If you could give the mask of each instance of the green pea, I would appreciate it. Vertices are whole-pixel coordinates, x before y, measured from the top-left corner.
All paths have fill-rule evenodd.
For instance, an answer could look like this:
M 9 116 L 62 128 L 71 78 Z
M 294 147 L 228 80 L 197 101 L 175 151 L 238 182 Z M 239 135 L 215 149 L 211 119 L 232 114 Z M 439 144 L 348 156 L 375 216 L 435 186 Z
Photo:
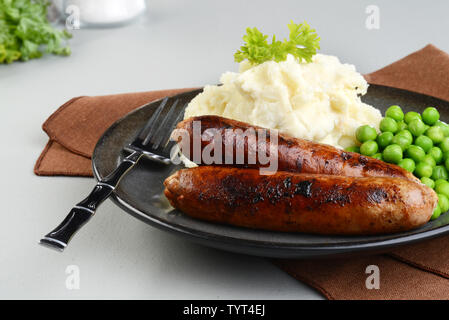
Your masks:
M 445 166 L 439 165 L 438 165 L 434 167 L 432 172 L 432 176 L 431 176 L 433 180 L 443 179 L 446 180 L 449 178 L 449 174 L 448 171 Z
M 402 110 L 399 106 L 395 105 L 391 106 L 386 110 L 385 116 L 388 117 L 389 117 L 397 121 L 402 121 L 404 118 L 404 114 Z
M 421 180 L 421 182 L 430 188 L 432 188 L 432 190 L 435 186 L 435 182 L 431 179 L 427 177 L 423 177 L 419 180 Z
M 432 140 L 434 144 L 436 144 L 440 143 L 444 139 L 444 135 L 443 130 L 440 126 L 431 126 L 426 132 L 425 134 Z
M 368 125 L 362 125 L 364 126 L 360 126 L 356 131 L 356 137 L 359 142 L 363 143 L 363 142 L 376 139 L 377 135 L 376 129 Z
M 406 170 L 410 172 L 413 172 L 415 169 L 415 164 L 414 160 L 413 160 L 409 158 L 404 158 L 406 159 L 403 159 L 397 164 L 401 167 Z
M 386 117 L 381 120 L 379 127 L 382 132 L 390 132 L 394 133 L 397 132 L 398 128 L 398 126 L 395 120 L 391 118 L 387 117 Z
M 419 119 L 413 119 L 408 125 L 408 129 L 413 135 L 413 136 L 417 137 L 421 135 L 426 131 L 426 127 L 424 123 L 424 122 Z
M 449 151 L 449 137 L 445 137 L 441 143 L 439 144 L 439 148 L 441 149 L 443 153 Z
M 422 120 L 421 115 L 419 113 L 411 111 L 412 112 L 408 112 L 405 114 L 404 121 L 408 124 L 414 119 L 418 119 Z
M 429 178 L 431 177 L 433 172 L 433 168 L 429 165 L 421 162 L 417 164 L 414 173 L 415 175 L 421 178 L 423 177 L 427 177 Z
M 443 194 L 449 197 L 449 182 L 445 181 L 447 180 L 440 179 L 435 182 L 435 191 L 439 194 Z M 441 181 L 439 180 L 443 180 L 444 181 Z M 437 181 L 440 181 L 438 183 L 437 182 Z
M 394 136 L 392 132 L 384 132 L 378 135 L 376 140 L 380 148 L 383 149 L 389 145 L 391 144 L 393 137 Z
M 421 147 L 414 145 L 412 145 L 408 147 L 406 151 L 406 156 L 410 158 L 416 162 L 419 162 L 423 160 L 426 155 L 424 151 Z
M 411 133 L 406 130 L 404 130 L 395 135 L 392 140 L 392 144 L 396 144 L 400 146 L 401 146 L 402 150 L 404 151 L 412 144 L 413 140 Z
M 433 147 L 433 143 L 431 139 L 428 137 L 424 135 L 420 135 L 422 136 L 417 137 L 414 144 L 421 147 L 427 153 Z
M 443 153 L 439 147 L 433 147 L 429 150 L 428 154 L 432 156 L 434 159 L 436 163 L 436 164 L 440 164 L 442 162 L 443 158 Z
M 439 113 L 436 108 L 432 107 L 429 107 L 425 109 L 422 114 L 422 118 L 425 123 L 429 125 L 433 125 L 438 121 L 440 117 Z
M 345 148 L 345 151 L 349 152 L 360 153 L 360 148 L 357 146 L 353 146 Z
M 408 130 L 401 130 L 403 131 L 399 131 L 395 134 L 397 135 L 407 137 L 407 139 L 411 142 L 409 143 L 413 142 L 413 137 L 412 133 Z
M 434 124 L 437 126 L 441 127 L 443 131 L 445 137 L 448 137 L 449 135 L 449 125 L 439 120 Z
M 371 157 L 379 160 L 383 160 L 382 153 L 377 153 L 371 156 Z
M 442 179 L 439 179 L 435 180 L 435 188 L 441 184 L 449 184 L 449 182 L 446 180 Z
M 436 162 L 434 158 L 430 155 L 426 154 L 428 155 L 425 155 L 423 159 L 419 162 L 421 162 L 425 163 L 431 166 L 432 168 L 436 166 Z
M 365 141 L 360 147 L 360 152 L 362 155 L 371 156 L 378 152 L 378 146 L 376 142 L 374 141 Z
M 400 146 L 396 144 L 392 144 L 388 146 L 387 146 L 383 152 L 382 154 L 384 161 L 397 164 L 398 163 L 402 160 L 403 154 L 401 146 Z
M 442 213 L 448 211 L 449 209 L 449 199 L 446 195 L 442 194 L 437 194 L 438 198 L 438 204 L 440 207 Z
M 439 205 L 437 205 L 433 212 L 432 217 L 431 215 L 431 220 L 435 220 L 436 219 L 439 217 L 441 213 L 441 209 Z
M 398 131 L 400 131 L 408 129 L 408 128 L 407 124 L 403 121 L 398 121 L 400 122 L 397 122 L 398 127 Z

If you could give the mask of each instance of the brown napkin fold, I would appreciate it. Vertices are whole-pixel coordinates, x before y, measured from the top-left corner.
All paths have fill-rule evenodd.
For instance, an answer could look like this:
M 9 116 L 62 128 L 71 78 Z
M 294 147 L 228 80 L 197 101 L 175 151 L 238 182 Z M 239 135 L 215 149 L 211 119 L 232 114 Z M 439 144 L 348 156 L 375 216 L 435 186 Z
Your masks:
M 369 83 L 388 86 L 407 90 L 425 94 L 449 101 L 449 55 L 445 52 L 430 44 L 422 49 L 407 56 L 400 60 L 372 73 L 364 76 Z
M 399 248 L 387 254 L 366 256 L 348 259 L 316 260 L 296 260 L 276 259 L 272 261 L 292 276 L 310 285 L 320 292 L 328 299 L 449 299 L 449 235 L 417 244 Z M 156 99 L 192 89 L 180 89 L 93 97 L 76 97 L 62 106 L 44 123 L 43 128 L 50 139 L 35 165 L 34 172 L 38 175 L 92 176 L 90 157 L 97 141 L 103 132 L 116 120 L 139 106 Z M 428 46 L 382 69 L 365 76 L 369 83 L 391 86 L 434 96 L 449 101 L 449 55 L 432 45 Z M 380 289 L 367 289 L 366 282 L 368 275 L 365 269 L 370 265 L 378 266 L 380 277 Z

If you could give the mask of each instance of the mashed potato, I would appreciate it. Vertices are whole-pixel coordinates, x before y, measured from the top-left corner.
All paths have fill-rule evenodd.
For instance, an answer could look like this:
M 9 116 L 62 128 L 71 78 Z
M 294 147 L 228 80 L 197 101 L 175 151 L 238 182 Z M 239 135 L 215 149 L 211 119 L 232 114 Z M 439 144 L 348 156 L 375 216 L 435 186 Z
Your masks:
M 280 62 L 269 61 L 252 67 L 248 62 L 241 62 L 239 73 L 229 72 L 224 73 L 221 77 L 222 86 L 206 86 L 203 92 L 192 100 L 185 111 L 185 118 L 202 115 L 217 115 L 268 128 L 277 129 L 281 132 L 296 137 L 344 148 L 356 144 L 355 131 L 360 125 L 369 124 L 377 129 L 381 118 L 380 111 L 360 101 L 360 96 L 367 92 L 368 85 L 364 78 L 356 71 L 353 65 L 340 63 L 337 57 L 320 54 L 316 54 L 311 63 L 300 63 L 292 56 L 288 56 L 287 60 Z

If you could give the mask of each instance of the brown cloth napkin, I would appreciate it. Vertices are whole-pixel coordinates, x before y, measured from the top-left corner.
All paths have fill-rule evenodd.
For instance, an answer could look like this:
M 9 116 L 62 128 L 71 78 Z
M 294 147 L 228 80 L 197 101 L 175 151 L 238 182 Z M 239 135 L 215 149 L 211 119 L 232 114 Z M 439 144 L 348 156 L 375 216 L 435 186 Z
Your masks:
M 313 287 L 329 299 L 449 299 L 449 235 L 417 244 L 399 248 L 389 253 L 345 259 L 319 260 L 295 260 L 275 259 L 271 261 L 297 279 Z M 180 89 L 91 97 L 81 97 L 73 98 L 58 109 L 43 125 L 43 129 L 48 135 L 50 139 L 35 165 L 34 172 L 39 175 L 92 176 L 90 157 L 97 141 L 105 130 L 115 121 L 132 110 L 150 101 L 192 89 Z M 449 55 L 432 45 L 428 46 L 382 69 L 365 76 L 369 83 L 395 87 L 430 95 L 449 101 Z M 379 289 L 367 289 L 366 283 L 371 273 L 365 272 L 370 265 L 378 266 L 379 270 Z
M 149 102 L 163 97 L 177 94 L 194 89 L 192 88 L 178 89 L 100 96 L 91 97 L 85 96 L 77 97 L 70 100 L 63 105 L 46 120 L 42 127 L 49 137 L 48 143 L 37 161 L 34 170 L 35 174 L 47 176 L 59 175 L 66 176 L 93 176 L 90 158 L 97 142 L 105 130 L 117 120 L 133 110 Z

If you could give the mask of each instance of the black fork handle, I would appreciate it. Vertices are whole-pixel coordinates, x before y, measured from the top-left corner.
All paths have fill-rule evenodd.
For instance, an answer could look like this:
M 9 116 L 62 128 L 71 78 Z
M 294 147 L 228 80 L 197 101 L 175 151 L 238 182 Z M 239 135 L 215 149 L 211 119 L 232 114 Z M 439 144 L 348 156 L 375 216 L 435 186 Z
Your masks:
M 73 236 L 95 213 L 100 204 L 110 196 L 122 177 L 134 166 L 141 157 L 143 153 L 137 151 L 132 153 L 124 159 L 115 170 L 102 180 L 98 182 L 90 194 L 83 200 L 73 207 L 64 220 L 52 231 L 43 237 L 40 241 L 41 244 L 63 251 Z

